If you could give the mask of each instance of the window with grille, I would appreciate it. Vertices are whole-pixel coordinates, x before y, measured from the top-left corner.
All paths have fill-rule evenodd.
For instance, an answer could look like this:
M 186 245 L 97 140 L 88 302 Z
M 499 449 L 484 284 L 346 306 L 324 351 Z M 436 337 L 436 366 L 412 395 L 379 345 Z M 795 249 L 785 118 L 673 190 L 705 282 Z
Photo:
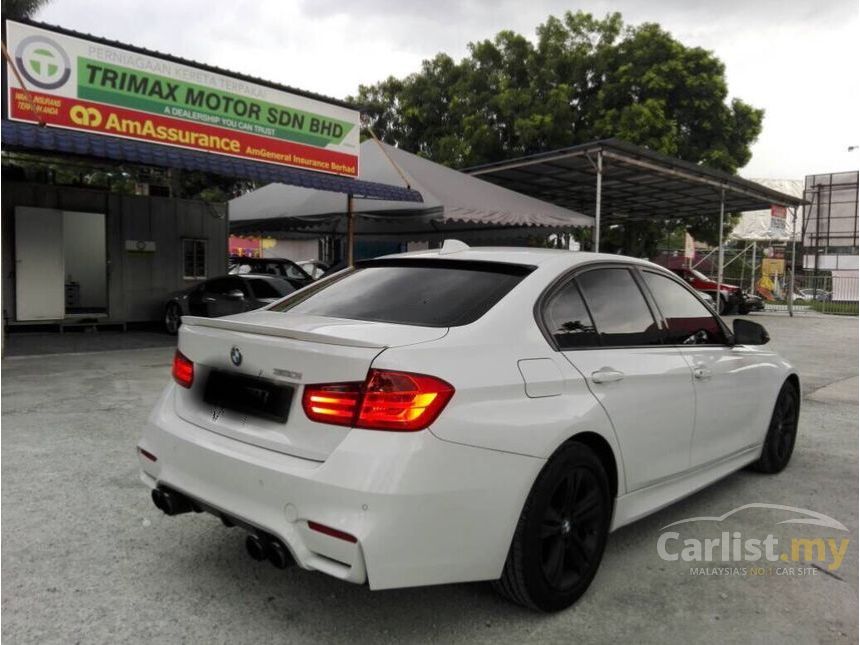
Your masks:
M 207 241 L 199 239 L 182 239 L 183 251 L 183 279 L 206 279 L 207 252 Z

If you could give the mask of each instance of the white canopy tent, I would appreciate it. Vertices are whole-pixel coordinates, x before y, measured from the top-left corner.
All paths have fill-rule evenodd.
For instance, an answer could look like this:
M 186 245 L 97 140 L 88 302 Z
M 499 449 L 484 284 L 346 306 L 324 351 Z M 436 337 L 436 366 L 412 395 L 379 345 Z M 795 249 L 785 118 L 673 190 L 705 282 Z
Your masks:
M 739 221 L 729 235 L 730 239 L 762 242 L 790 242 L 793 236 L 799 240 L 800 230 L 799 220 L 796 232 L 794 228 L 795 216 L 795 209 L 787 208 L 783 222 L 773 217 L 770 209 L 743 212 Z M 805 183 L 801 180 L 775 179 L 753 179 L 753 181 L 774 190 L 803 199 Z
M 412 188 L 423 195 L 423 203 L 352 199 L 352 211 L 356 216 L 356 234 L 382 239 L 398 239 L 406 241 L 436 240 L 453 233 L 460 239 L 503 240 L 530 234 L 537 235 L 570 231 L 573 227 L 594 225 L 592 217 L 527 196 L 468 175 L 374 140 L 368 140 L 361 144 L 359 178 Z M 272 236 L 338 234 L 347 231 L 348 199 L 341 195 L 280 184 L 271 184 L 229 201 L 230 231 L 239 234 L 264 234 Z

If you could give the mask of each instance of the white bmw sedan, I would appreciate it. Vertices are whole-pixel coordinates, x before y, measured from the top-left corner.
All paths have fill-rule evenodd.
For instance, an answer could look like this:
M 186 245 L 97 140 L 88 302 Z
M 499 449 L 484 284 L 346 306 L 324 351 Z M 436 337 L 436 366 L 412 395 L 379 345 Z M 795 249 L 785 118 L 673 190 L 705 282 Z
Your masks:
M 550 250 L 474 248 L 451 241 L 441 249 L 370 260 L 315 283 L 262 310 L 216 319 L 184 317 L 173 367 L 174 381 L 163 391 L 137 448 L 143 477 L 157 506 L 169 515 L 206 511 L 247 531 L 246 546 L 251 557 L 283 567 L 293 564 L 375 589 L 486 580 L 513 601 L 547 612 L 568 607 L 585 591 L 595 575 L 610 531 L 641 518 L 747 465 L 770 474 L 786 467 L 795 443 L 801 388 L 795 370 L 774 352 L 762 348 L 769 336 L 757 323 L 736 319 L 733 331 L 680 279 L 653 263 L 618 256 Z

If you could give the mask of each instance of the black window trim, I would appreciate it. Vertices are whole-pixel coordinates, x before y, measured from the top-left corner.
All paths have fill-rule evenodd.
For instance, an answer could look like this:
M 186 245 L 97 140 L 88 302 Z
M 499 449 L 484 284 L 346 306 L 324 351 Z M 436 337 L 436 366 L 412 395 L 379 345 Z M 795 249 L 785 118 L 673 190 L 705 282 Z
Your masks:
M 638 349 L 672 346 L 665 344 L 668 329 L 665 320 L 653 302 L 650 292 L 643 288 L 643 280 L 636 270 L 640 266 L 632 262 L 596 260 L 579 264 L 556 277 L 543 291 L 538 297 L 533 308 L 533 314 L 536 322 L 543 335 L 553 350 L 558 352 L 577 351 Z M 561 348 L 546 324 L 544 317 L 549 299 L 578 276 L 584 273 L 596 269 L 625 269 L 629 271 L 633 280 L 643 297 L 651 315 L 660 331 L 660 343 L 655 344 L 610 346 L 604 345 L 589 305 L 578 283 L 576 285 L 578 291 L 597 331 L 599 344 L 589 347 Z
M 356 261 L 354 265 L 356 269 L 385 266 L 406 267 L 439 268 L 497 273 L 509 275 L 525 277 L 532 273 L 537 267 L 533 265 L 508 262 L 476 260 L 440 259 L 421 257 L 414 258 L 380 258 Z
M 715 314 L 709 305 L 700 298 L 692 287 L 676 274 L 668 270 L 662 271 L 655 267 L 643 266 L 636 266 L 636 272 L 641 283 L 641 288 L 648 293 L 648 297 L 653 301 L 654 307 L 666 329 L 669 329 L 668 322 L 659 307 L 644 278 L 641 274 L 646 272 L 665 277 L 675 282 L 689 292 L 717 322 L 724 334 L 726 341 L 722 343 L 705 343 L 693 345 L 696 347 L 733 347 L 733 334 L 721 317 Z M 674 343 L 665 343 L 669 347 L 689 348 L 689 345 Z

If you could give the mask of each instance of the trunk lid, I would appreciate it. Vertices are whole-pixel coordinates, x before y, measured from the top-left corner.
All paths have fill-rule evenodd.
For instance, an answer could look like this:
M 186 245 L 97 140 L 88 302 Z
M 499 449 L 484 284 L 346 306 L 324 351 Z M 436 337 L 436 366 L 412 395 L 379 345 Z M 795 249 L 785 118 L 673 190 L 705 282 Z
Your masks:
M 444 336 L 448 329 L 351 320 L 262 310 L 221 318 L 183 317 L 178 346 L 179 350 L 194 363 L 194 383 L 190 389 L 176 388 L 175 409 L 182 419 L 211 431 L 251 444 L 303 458 L 324 461 L 349 432 L 349 428 L 309 421 L 301 406 L 302 389 L 305 384 L 363 381 L 374 359 L 387 348 L 434 341 Z M 273 405 L 279 408 L 276 414 L 267 409 Z

